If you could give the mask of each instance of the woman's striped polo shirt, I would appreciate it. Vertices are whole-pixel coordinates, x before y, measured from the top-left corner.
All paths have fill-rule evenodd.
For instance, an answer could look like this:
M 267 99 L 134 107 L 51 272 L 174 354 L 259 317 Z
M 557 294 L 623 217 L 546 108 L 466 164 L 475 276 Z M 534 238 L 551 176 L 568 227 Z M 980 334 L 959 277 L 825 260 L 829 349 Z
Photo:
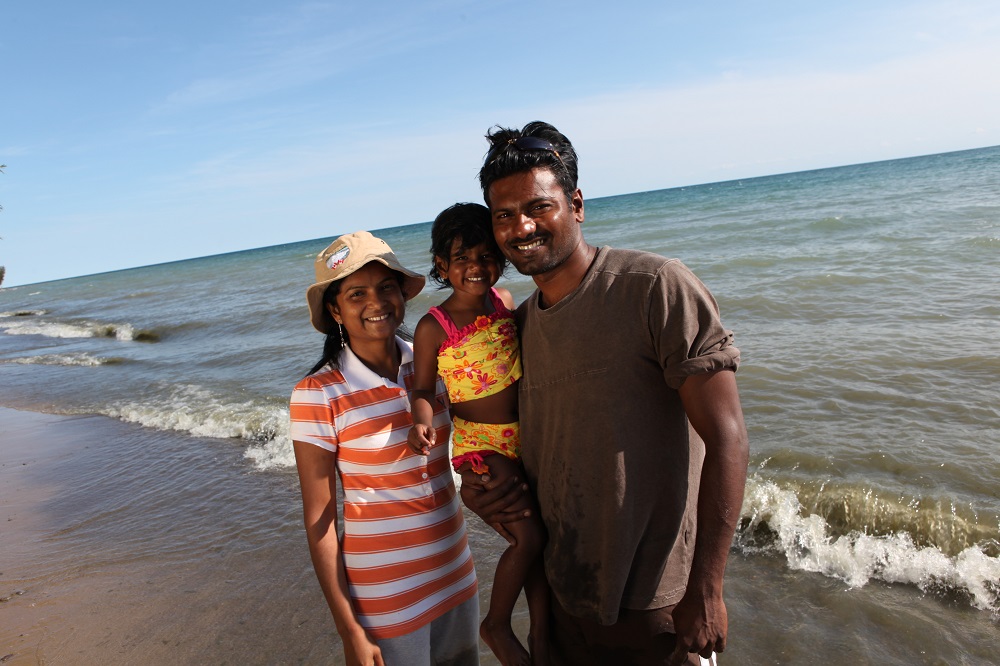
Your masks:
M 432 423 L 437 430 L 437 444 L 426 457 L 413 452 L 406 443 L 412 421 L 407 391 L 413 380 L 413 356 L 411 344 L 397 338 L 402 357 L 397 383 L 384 379 L 364 365 L 348 347 L 339 358 L 340 369 L 326 367 L 298 382 L 290 402 L 291 439 L 318 446 L 337 454 L 336 466 L 344 492 L 342 551 L 353 604 L 359 621 L 375 639 L 404 635 L 424 625 L 477 594 L 477 582 L 459 501 L 451 472 L 448 447 L 450 425 L 446 392 L 439 378 L 436 388 L 438 400 Z

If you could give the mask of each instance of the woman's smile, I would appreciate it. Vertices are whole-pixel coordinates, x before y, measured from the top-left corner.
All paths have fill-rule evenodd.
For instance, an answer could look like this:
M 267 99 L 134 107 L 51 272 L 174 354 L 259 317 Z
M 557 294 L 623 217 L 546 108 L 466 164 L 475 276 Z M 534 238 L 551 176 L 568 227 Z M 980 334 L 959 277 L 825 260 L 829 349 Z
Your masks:
M 404 317 L 405 300 L 401 288 L 399 275 L 381 263 L 372 261 L 346 278 L 336 298 L 336 306 L 331 306 L 331 313 L 336 321 L 343 326 L 352 345 L 373 340 L 392 340 Z

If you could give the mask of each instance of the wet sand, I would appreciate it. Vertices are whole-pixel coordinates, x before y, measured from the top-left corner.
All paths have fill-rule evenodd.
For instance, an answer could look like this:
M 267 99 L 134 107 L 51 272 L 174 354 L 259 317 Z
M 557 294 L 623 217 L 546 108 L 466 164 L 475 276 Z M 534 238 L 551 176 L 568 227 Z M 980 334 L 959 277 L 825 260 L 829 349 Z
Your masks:
M 301 524 L 301 508 L 295 472 L 253 472 L 239 444 L 146 429 L 99 416 L 61 417 L 0 408 L 0 599 L 0 664 L 343 664 L 341 644 L 312 569 Z M 497 664 L 484 645 L 482 664 Z M 495 543 L 496 535 L 480 534 L 479 542 Z
M 0 633 L 0 664 L 343 664 L 341 646 L 311 567 L 301 525 L 300 503 L 295 472 L 252 472 L 239 443 L 154 431 L 103 417 L 57 417 L 0 408 Z M 926 595 L 913 587 L 876 584 L 852 590 L 836 579 L 789 570 L 781 558 L 732 554 L 727 578 L 730 642 L 722 664 L 1000 664 L 1000 631 L 990 614 L 970 608 L 966 599 Z M 485 609 L 493 570 L 503 542 L 473 517 L 467 521 Z M 523 597 L 514 625 L 520 635 L 527 633 Z M 482 664 L 494 666 L 497 662 L 483 645 Z
M 259 663 L 337 663 L 340 643 L 323 635 L 332 629 L 299 533 L 289 524 L 287 538 L 246 539 L 254 524 L 235 525 L 233 515 L 245 518 L 261 498 L 295 500 L 294 487 L 279 475 L 247 474 L 238 446 L 219 452 L 218 441 L 191 448 L 191 438 L 147 431 L 101 417 L 61 418 L 2 409 L 0 415 L 3 434 L 0 474 L 0 519 L 3 525 L 0 569 L 0 637 L 0 657 L 10 664 Z M 198 511 L 180 496 L 199 493 L 181 487 L 171 499 L 179 511 L 154 512 L 145 520 L 115 521 L 129 511 L 132 484 L 122 482 L 115 451 L 155 442 L 158 451 L 187 444 L 188 457 L 205 459 L 230 479 L 209 489 L 208 510 Z M 152 477 L 164 473 L 164 458 L 154 455 L 143 465 Z M 161 556 L 144 544 L 173 541 L 182 547 Z M 240 507 L 238 513 L 225 514 L 230 505 Z

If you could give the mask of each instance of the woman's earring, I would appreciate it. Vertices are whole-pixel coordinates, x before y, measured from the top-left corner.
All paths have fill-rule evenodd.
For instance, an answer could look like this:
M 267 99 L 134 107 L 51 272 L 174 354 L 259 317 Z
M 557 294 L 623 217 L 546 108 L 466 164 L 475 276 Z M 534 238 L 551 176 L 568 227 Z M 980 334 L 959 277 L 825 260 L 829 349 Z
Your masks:
M 342 348 L 347 346 L 345 334 L 343 326 L 340 322 L 336 322 L 339 328 L 341 343 Z

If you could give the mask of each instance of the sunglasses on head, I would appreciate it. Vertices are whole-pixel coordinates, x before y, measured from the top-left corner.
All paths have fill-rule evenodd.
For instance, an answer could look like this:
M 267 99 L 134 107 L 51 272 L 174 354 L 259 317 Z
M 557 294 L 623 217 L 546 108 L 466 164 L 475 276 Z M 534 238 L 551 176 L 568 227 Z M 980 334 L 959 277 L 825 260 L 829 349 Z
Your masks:
M 506 142 L 496 146 L 489 152 L 484 163 L 488 164 L 494 160 L 507 146 L 513 146 L 521 151 L 530 150 L 542 150 L 550 152 L 555 155 L 558 160 L 565 165 L 559 153 L 551 142 L 541 138 L 530 136 L 522 136 L 510 139 Z

